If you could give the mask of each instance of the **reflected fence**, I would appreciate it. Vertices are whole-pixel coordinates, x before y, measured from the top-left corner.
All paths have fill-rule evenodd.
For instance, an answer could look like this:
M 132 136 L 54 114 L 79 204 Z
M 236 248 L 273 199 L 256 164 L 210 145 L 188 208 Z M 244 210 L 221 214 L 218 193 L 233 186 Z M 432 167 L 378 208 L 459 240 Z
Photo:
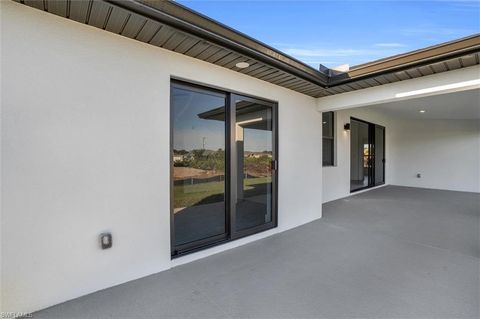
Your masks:
M 221 182 L 225 181 L 225 176 L 223 175 L 215 175 L 217 176 L 208 177 L 204 177 L 200 178 L 190 177 L 182 179 L 174 180 L 174 186 L 193 185 L 206 183 L 215 182 Z M 247 174 L 244 174 L 244 179 L 248 179 L 259 178 L 259 176 Z
M 190 177 L 174 181 L 174 186 L 189 185 L 193 185 L 206 183 L 215 182 L 221 182 L 225 180 L 225 176 L 223 175 L 215 175 L 217 176 L 208 177 L 204 177 L 200 178 Z

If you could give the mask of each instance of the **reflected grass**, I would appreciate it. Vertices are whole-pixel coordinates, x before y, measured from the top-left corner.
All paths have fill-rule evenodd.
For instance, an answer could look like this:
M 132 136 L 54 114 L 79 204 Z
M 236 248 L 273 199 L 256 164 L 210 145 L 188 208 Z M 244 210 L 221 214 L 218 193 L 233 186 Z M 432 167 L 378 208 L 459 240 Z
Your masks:
M 194 206 L 196 204 L 204 204 L 218 202 L 223 200 L 224 190 L 224 181 L 220 182 L 213 182 L 201 183 L 190 185 L 178 185 L 174 186 L 174 208 L 178 208 Z M 250 178 L 244 180 L 244 189 L 248 190 L 253 188 L 253 185 L 271 183 L 271 176 L 266 177 Z

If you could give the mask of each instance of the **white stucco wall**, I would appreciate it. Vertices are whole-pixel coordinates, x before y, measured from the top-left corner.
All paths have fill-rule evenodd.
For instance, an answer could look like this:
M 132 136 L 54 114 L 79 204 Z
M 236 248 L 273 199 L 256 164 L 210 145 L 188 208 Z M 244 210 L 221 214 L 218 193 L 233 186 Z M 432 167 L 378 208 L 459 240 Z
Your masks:
M 394 160 L 391 179 L 391 183 L 397 185 L 471 192 L 480 192 L 480 120 L 404 120 L 402 121 L 394 121 L 391 126 L 390 143 L 392 149 L 391 156 Z M 416 177 L 417 172 L 421 174 L 421 178 Z
M 337 148 L 336 167 L 323 167 L 323 201 L 326 202 L 350 195 L 350 132 L 343 129 L 344 124 L 350 122 L 350 117 L 354 117 L 378 124 L 386 127 L 386 184 L 448 190 L 474 192 L 480 192 L 480 120 L 420 120 L 396 118 L 365 107 L 336 111 L 336 138 Z M 421 174 L 421 178 L 416 177 L 417 172 Z
M 321 217 L 322 190 L 321 115 L 316 109 L 315 99 L 235 72 L 71 21 L 9 1 L 1 1 L 2 44 L 1 181 L 2 185 L 1 258 L 1 311 L 33 311 L 101 289 L 167 269 L 175 265 L 285 230 Z M 279 179 L 278 228 L 175 260 L 170 260 L 169 175 L 169 93 L 171 76 L 191 80 L 277 101 L 279 105 Z M 114 248 L 104 251 L 98 248 L 98 234 L 105 230 L 112 231 L 114 238 Z

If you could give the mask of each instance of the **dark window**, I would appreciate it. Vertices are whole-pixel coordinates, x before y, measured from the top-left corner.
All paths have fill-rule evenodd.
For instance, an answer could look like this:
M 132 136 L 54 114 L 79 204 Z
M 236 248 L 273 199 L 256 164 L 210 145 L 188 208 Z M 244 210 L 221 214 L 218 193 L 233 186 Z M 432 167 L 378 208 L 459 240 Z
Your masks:
M 276 199 L 277 161 L 277 107 L 276 103 L 173 81 L 171 92 L 171 140 L 172 186 L 171 209 L 172 255 L 173 257 L 276 227 L 277 221 Z
M 334 166 L 334 150 L 335 146 L 334 127 L 334 112 L 324 112 L 322 115 L 322 128 L 323 136 L 322 141 L 323 139 L 323 166 Z

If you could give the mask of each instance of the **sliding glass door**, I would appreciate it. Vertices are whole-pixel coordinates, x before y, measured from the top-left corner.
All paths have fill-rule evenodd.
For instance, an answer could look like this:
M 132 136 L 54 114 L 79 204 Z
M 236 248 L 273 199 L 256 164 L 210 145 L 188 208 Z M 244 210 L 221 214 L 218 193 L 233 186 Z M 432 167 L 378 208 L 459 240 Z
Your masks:
M 357 119 L 351 118 L 350 125 L 350 154 L 351 158 L 350 173 L 350 188 L 351 192 L 383 184 L 385 180 L 385 127 Z
M 206 244 L 227 238 L 226 193 L 226 172 L 225 133 L 226 129 L 225 118 L 227 103 L 226 94 L 177 85 L 172 87 L 171 94 L 172 142 L 172 178 L 173 196 L 172 200 L 173 226 L 173 245 L 177 251 L 187 250 L 200 244 Z M 215 120 L 206 114 L 215 114 Z
M 176 256 L 268 229 L 276 226 L 276 180 L 277 176 L 276 103 L 205 88 L 174 81 L 171 87 L 171 130 L 172 196 L 171 201 L 172 227 L 172 256 Z
M 232 125 L 232 167 L 234 171 L 232 189 L 232 210 L 233 214 L 232 227 L 232 236 L 235 237 L 272 227 L 275 222 L 273 211 L 275 210 L 273 198 L 276 166 L 276 159 L 273 116 L 274 112 L 274 104 L 254 99 L 236 95 L 232 95 L 232 104 L 234 108 L 234 125 Z
M 369 139 L 369 125 L 366 123 L 352 119 L 350 123 L 351 151 L 351 191 L 361 189 L 367 187 L 370 183 L 370 161 L 371 147 Z

